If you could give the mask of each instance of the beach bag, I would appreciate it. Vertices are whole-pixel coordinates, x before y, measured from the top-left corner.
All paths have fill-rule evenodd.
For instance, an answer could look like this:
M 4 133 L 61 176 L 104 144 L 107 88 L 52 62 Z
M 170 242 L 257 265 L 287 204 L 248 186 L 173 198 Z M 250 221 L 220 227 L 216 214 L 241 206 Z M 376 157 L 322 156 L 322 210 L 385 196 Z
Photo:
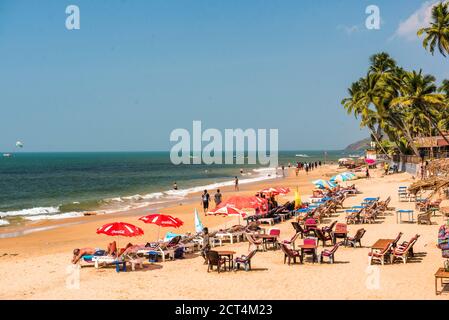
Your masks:
M 94 254 L 94 256 L 104 256 L 106 253 L 106 251 L 104 250 L 97 250 Z
M 180 247 L 176 249 L 174 253 L 174 258 L 177 259 L 183 258 L 184 252 L 184 248 Z
M 149 251 L 148 254 L 149 262 L 152 263 L 157 262 L 159 257 L 159 253 L 156 251 Z

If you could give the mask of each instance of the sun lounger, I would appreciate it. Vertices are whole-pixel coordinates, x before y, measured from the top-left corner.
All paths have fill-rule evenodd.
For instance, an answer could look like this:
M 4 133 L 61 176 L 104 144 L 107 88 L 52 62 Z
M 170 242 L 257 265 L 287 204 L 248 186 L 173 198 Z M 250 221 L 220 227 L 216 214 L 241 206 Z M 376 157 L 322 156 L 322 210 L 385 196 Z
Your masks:
M 262 223 L 266 223 L 270 225 L 274 225 L 275 223 L 273 218 L 261 218 L 257 220 L 262 224 Z
M 229 240 L 229 241 L 232 245 L 234 242 L 234 238 L 238 243 L 240 240 L 240 238 L 243 242 L 244 232 L 244 231 L 229 232 L 227 231 L 220 231 L 214 236 L 220 240 L 220 246 L 224 240 Z
M 181 240 L 181 236 L 177 236 L 173 238 L 167 243 L 167 242 L 160 243 L 156 243 L 138 251 L 139 254 L 150 255 L 149 251 L 156 252 L 162 257 L 163 262 L 165 262 L 167 258 L 171 260 L 175 260 L 175 250 L 179 248 L 179 243 Z
M 116 257 L 108 256 L 92 256 L 92 262 L 93 262 L 96 269 L 100 268 L 100 266 L 104 266 L 113 265 L 116 267 L 116 271 L 120 273 L 120 266 L 122 266 L 122 271 L 126 271 L 126 262 L 125 260 L 117 259 Z

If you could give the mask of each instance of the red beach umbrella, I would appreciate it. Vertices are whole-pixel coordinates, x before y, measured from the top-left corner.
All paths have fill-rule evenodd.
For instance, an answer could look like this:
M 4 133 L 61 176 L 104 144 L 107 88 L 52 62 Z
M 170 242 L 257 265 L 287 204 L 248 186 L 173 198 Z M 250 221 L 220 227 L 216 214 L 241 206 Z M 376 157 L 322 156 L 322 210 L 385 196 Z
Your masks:
M 226 215 L 228 216 L 237 215 L 245 217 L 247 214 L 246 212 L 231 205 L 225 205 L 227 206 L 220 207 L 212 211 L 210 211 L 206 214 L 215 215 Z
M 263 189 L 259 192 L 266 194 L 278 195 L 279 194 L 279 190 L 278 189 L 273 187 L 270 187 L 268 188 Z
M 159 238 L 160 227 L 171 227 L 178 228 L 184 224 L 183 221 L 178 218 L 170 216 L 171 215 L 165 215 L 159 213 L 153 214 L 152 214 L 138 218 L 145 223 L 150 224 L 154 224 L 159 226 L 158 233 L 158 240 Z
M 231 197 L 224 201 L 219 205 L 219 208 L 229 205 L 234 207 L 238 209 L 253 208 L 257 208 L 261 205 L 260 204 L 259 198 L 252 196 L 248 197 L 242 196 L 231 196 Z
M 234 216 L 238 216 L 239 218 L 239 226 L 240 224 L 240 217 L 246 217 L 247 213 L 246 212 L 231 205 L 225 205 L 227 206 L 220 207 L 215 209 L 215 210 L 207 212 L 207 214 L 214 215 Z
M 114 223 L 109 223 L 102 226 L 97 229 L 96 234 L 104 234 L 110 236 L 117 236 L 117 251 L 119 247 L 119 236 L 130 237 L 140 236 L 144 234 L 142 229 L 134 225 L 128 223 L 122 222 L 112 222 Z
M 268 194 L 276 195 L 281 194 L 286 194 L 290 192 L 290 189 L 287 187 L 268 187 L 270 188 L 266 188 L 260 191 L 261 193 Z
M 120 236 L 131 237 L 143 235 L 144 233 L 142 229 L 134 225 L 128 223 L 122 222 L 116 222 L 112 223 L 106 224 L 101 227 L 98 228 L 96 232 L 98 234 L 105 234 L 109 236 Z

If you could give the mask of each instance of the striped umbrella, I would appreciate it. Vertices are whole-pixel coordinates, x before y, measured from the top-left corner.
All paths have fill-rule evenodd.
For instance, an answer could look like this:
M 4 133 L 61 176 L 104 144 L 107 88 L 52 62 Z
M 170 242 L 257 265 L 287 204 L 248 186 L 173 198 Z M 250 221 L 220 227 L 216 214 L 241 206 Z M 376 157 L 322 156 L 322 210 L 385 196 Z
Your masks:
M 338 182 L 342 182 L 350 180 L 352 180 L 352 177 L 344 174 L 342 173 L 340 174 L 338 174 L 334 176 L 330 179 L 331 182 L 338 181 Z
M 353 179 L 358 177 L 357 176 L 355 173 L 351 172 L 343 172 L 342 174 L 346 175 L 353 178 Z
M 223 206 L 211 211 L 207 212 L 207 214 L 214 215 L 236 216 L 238 216 L 239 218 L 239 226 L 240 224 L 240 217 L 243 216 L 241 217 L 246 217 L 247 213 L 246 212 L 231 205 L 225 205 L 227 206 Z
M 316 186 L 321 189 L 329 189 L 334 187 L 336 186 L 332 184 L 332 186 L 328 183 L 330 182 L 322 179 L 319 179 L 311 182 Z

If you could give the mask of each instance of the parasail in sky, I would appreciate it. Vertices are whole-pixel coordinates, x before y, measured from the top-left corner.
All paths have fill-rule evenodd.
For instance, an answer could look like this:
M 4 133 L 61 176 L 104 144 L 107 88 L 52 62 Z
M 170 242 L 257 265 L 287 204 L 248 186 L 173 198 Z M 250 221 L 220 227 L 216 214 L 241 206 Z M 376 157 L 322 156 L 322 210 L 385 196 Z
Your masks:
M 16 147 L 21 148 L 23 148 L 23 143 L 21 141 L 17 141 L 16 143 Z

